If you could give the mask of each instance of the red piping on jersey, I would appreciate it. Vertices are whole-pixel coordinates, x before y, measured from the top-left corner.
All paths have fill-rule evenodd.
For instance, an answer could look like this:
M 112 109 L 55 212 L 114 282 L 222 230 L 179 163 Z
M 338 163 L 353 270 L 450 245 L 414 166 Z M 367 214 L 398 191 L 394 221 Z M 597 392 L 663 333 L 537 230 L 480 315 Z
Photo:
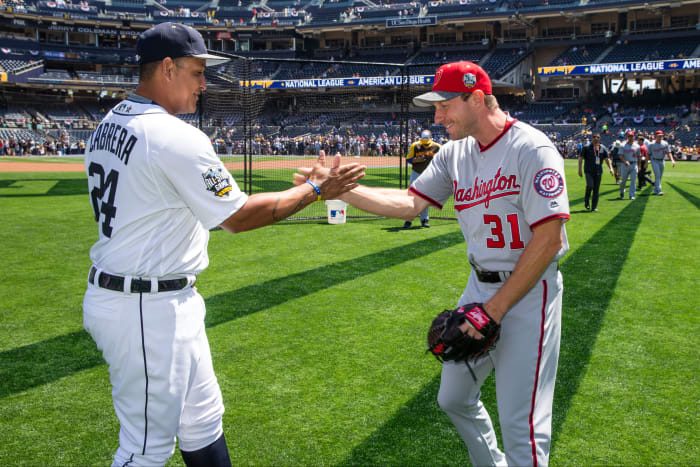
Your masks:
M 513 191 L 511 192 L 506 192 L 491 196 L 485 198 L 479 201 L 467 204 L 461 204 L 459 205 L 455 204 L 455 210 L 460 211 L 470 208 L 479 204 L 487 202 L 493 199 L 511 195 L 517 195 L 521 192 L 517 191 Z
M 479 148 L 481 152 L 487 151 L 488 149 L 498 142 L 503 135 L 512 127 L 515 122 L 517 122 L 517 119 L 513 119 L 511 120 L 507 120 L 505 124 L 504 128 L 500 134 L 492 141 L 487 145 L 483 147 L 479 141 Z
M 530 442 L 532 448 L 533 466 L 537 467 L 537 455 L 535 442 L 533 417 L 535 408 L 536 397 L 538 386 L 540 363 L 541 363 L 544 333 L 546 307 L 547 299 L 547 284 L 546 280 L 542 280 L 543 288 L 543 294 L 541 312 L 540 337 L 539 339 L 538 350 L 537 364 L 535 372 L 535 377 L 531 402 L 531 408 L 529 416 Z
M 416 195 L 432 204 L 439 209 L 442 209 L 443 205 L 434 200 L 426 195 L 418 191 L 414 188 L 411 185 L 408 190 Z
M 570 217 L 568 213 L 558 213 L 546 217 L 530 225 L 531 230 L 538 226 L 551 220 L 559 218 L 560 219 L 564 219 L 569 220 Z

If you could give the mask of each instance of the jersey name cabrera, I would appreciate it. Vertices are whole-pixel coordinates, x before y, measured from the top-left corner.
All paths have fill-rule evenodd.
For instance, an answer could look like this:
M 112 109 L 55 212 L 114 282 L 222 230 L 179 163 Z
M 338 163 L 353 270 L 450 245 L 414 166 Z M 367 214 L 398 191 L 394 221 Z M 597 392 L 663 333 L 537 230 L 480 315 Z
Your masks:
M 209 140 L 205 134 L 178 118 L 170 115 L 161 107 L 137 96 L 131 96 L 113 108 L 95 130 L 88 143 L 85 161 L 90 199 L 98 225 L 99 238 L 89 252 L 93 263 L 105 271 L 113 274 L 165 278 L 199 273 L 208 266 L 207 247 L 210 229 L 218 225 L 244 205 L 248 197 L 241 192 L 230 174 L 215 154 Z
M 496 271 L 511 271 L 532 237 L 532 228 L 551 219 L 569 219 L 569 206 L 562 158 L 551 142 L 543 133 L 524 123 L 510 119 L 501 135 L 487 147 L 483 147 L 472 137 L 451 141 L 444 145 L 431 164 L 409 189 L 439 209 L 452 195 L 458 220 L 468 246 L 469 257 L 482 269 Z M 554 259 L 559 260 L 568 250 L 566 231 L 562 224 L 563 246 Z

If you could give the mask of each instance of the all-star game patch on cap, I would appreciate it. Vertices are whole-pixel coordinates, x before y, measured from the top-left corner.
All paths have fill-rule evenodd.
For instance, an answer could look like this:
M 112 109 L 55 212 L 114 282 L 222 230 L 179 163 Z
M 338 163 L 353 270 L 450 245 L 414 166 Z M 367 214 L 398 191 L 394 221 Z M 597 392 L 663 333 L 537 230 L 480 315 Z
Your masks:
M 163 22 L 141 33 L 137 41 L 138 64 L 143 64 L 162 60 L 167 57 L 176 58 L 190 56 L 206 60 L 206 66 L 210 66 L 224 63 L 230 59 L 208 53 L 203 39 L 200 33 L 193 28 L 182 24 L 167 22 Z
M 488 95 L 492 94 L 492 87 L 490 79 L 485 71 L 478 65 L 472 62 L 466 61 L 461 61 L 442 65 L 436 72 L 431 92 L 425 93 L 415 97 L 413 101 L 416 106 L 425 107 L 431 106 L 433 103 L 448 100 L 458 96 L 464 93 L 471 93 L 477 90 L 481 90 L 484 94 Z

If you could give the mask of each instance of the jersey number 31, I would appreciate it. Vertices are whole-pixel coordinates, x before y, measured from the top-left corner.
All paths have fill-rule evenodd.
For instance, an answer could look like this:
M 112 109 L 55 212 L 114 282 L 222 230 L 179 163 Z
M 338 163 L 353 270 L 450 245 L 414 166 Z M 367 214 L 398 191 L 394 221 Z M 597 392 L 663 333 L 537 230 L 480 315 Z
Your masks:
M 496 215 L 492 215 L 484 214 L 484 223 L 491 226 L 491 231 L 492 237 L 488 238 L 486 244 L 488 248 L 505 248 L 506 242 L 503 232 L 503 224 L 501 218 Z M 509 246 L 512 249 L 520 249 L 524 248 L 524 244 L 520 236 L 518 218 L 518 214 L 510 214 L 505 217 L 511 229 L 511 240 Z
M 103 234 L 107 237 L 111 237 L 112 229 L 111 223 L 115 216 L 117 209 L 114 203 L 119 173 L 115 170 L 111 170 L 106 177 L 104 169 L 99 163 L 92 162 L 89 166 L 88 171 L 88 175 L 92 177 L 97 174 L 99 177 L 99 184 L 95 184 L 90 192 L 91 202 L 93 208 L 96 222 L 100 222 L 100 214 L 105 215 L 101 225 Z M 107 193 L 106 201 L 104 198 Z

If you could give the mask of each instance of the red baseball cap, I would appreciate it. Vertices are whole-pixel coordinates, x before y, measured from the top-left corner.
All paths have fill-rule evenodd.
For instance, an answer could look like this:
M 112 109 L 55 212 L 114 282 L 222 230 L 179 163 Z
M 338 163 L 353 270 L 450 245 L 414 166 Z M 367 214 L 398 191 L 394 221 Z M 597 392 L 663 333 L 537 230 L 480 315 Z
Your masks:
M 635 136 L 635 132 L 633 131 L 629 131 L 625 134 L 628 136 Z
M 661 130 L 657 130 L 655 133 L 655 135 L 664 135 L 664 132 Z
M 446 64 L 441 66 L 435 74 L 432 90 L 433 91 L 414 97 L 413 101 L 416 106 L 425 107 L 431 106 L 433 103 L 448 100 L 458 96 L 464 93 L 471 93 L 478 89 L 488 95 L 492 94 L 492 87 L 490 79 L 486 72 L 478 65 L 472 62 L 466 61 L 460 61 Z

